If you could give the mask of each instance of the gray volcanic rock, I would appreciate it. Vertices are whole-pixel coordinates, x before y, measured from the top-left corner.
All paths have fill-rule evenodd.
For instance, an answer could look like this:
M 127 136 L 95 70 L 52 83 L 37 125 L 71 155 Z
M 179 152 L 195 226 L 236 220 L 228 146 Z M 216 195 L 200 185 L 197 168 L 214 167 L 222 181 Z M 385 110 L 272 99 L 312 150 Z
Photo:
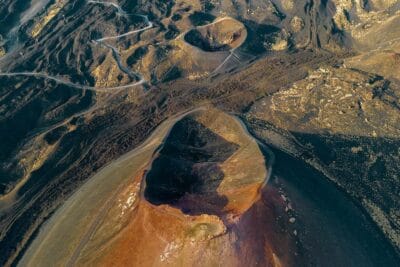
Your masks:
M 322 171 L 342 188 L 357 199 L 397 247 L 400 247 L 399 231 L 400 227 L 398 210 L 400 201 L 399 196 L 396 192 L 400 190 L 398 182 L 400 170 L 398 164 L 400 157 L 398 149 L 400 130 L 400 119 L 399 86 L 380 76 L 346 68 L 322 68 L 309 74 L 306 79 L 296 82 L 289 89 L 277 93 L 270 97 L 264 98 L 254 104 L 248 114 L 248 118 L 256 125 L 260 123 L 270 123 L 290 134 L 296 140 L 296 144 L 284 145 L 288 141 L 278 141 L 277 146 L 305 159 L 309 164 Z M 268 131 L 256 127 L 258 134 L 264 138 L 268 139 Z M 300 147 L 300 151 L 296 151 L 296 147 Z M 273 138 L 270 142 L 275 143 Z

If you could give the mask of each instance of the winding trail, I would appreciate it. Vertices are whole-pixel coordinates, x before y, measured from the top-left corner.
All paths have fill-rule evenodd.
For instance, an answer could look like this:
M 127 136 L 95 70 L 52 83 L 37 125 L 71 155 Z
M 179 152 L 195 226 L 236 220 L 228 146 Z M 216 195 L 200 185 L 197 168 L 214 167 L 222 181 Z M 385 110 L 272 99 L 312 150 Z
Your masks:
M 92 40 L 93 43 L 104 46 L 112 51 L 114 59 L 118 65 L 119 69 L 133 79 L 137 81 L 136 82 L 124 85 L 112 87 L 105 87 L 103 88 L 79 84 L 66 80 L 61 77 L 53 76 L 40 72 L 24 72 L 0 73 L 0 77 L 15 77 L 19 76 L 39 78 L 53 81 L 59 84 L 62 84 L 76 89 L 93 91 L 98 92 L 106 92 L 122 90 L 130 88 L 144 84 L 146 82 L 140 74 L 132 71 L 127 67 L 123 65 L 118 49 L 104 42 L 107 40 L 115 40 L 130 35 L 139 33 L 153 27 L 153 23 L 149 21 L 148 17 L 144 15 L 135 15 L 143 18 L 147 26 L 143 28 L 131 31 L 120 35 L 101 38 L 96 40 Z M 0 211 L 10 208 L 10 200 L 14 198 L 21 187 L 31 178 L 27 176 L 19 182 L 15 188 L 10 192 L 0 197 Z M 74 114 L 70 117 L 50 127 L 37 132 L 38 135 L 43 135 L 52 130 L 64 124 L 72 117 L 78 117 L 91 112 L 96 109 L 96 105 L 90 108 L 76 114 Z M 98 4 L 102 4 L 106 6 L 111 6 L 116 8 L 118 13 L 123 16 L 129 16 L 119 5 L 110 2 L 92 1 L 91 0 L 87 3 Z
M 126 15 L 127 15 L 125 11 L 123 11 L 121 7 L 117 4 L 112 2 L 107 2 L 101 1 L 89 0 L 88 3 L 95 4 L 100 4 L 102 5 L 115 7 L 118 11 L 118 13 L 119 13 L 125 16 Z
M 113 40 L 117 39 L 134 34 L 147 30 L 153 27 L 153 23 L 150 21 L 149 20 L 147 16 L 143 15 L 135 15 L 144 18 L 144 20 L 147 25 L 146 27 L 139 29 L 130 31 L 126 33 L 119 35 L 115 36 L 105 37 L 95 40 L 95 42 L 101 42 L 109 40 Z
M 125 89 L 133 87 L 144 84 L 146 82 L 140 73 L 136 73 L 132 71 L 122 63 L 121 57 L 119 53 L 117 48 L 109 44 L 105 43 L 105 41 L 110 40 L 117 40 L 120 38 L 139 33 L 147 30 L 153 27 L 153 23 L 149 21 L 148 17 L 144 15 L 135 14 L 132 16 L 137 16 L 142 17 L 147 25 L 143 28 L 131 31 L 120 35 L 105 37 L 95 40 L 91 40 L 95 44 L 102 45 L 112 51 L 114 59 L 116 62 L 120 70 L 129 76 L 130 78 L 138 80 L 138 81 L 128 84 L 119 86 L 99 88 L 99 87 L 84 85 L 75 83 L 65 80 L 60 77 L 48 75 L 49 74 L 38 72 L 18 72 L 0 73 L 0 77 L 8 77 L 21 76 L 41 78 L 53 81 L 57 83 L 66 85 L 77 89 L 84 90 L 88 90 L 100 92 L 104 92 Z M 96 1 L 89 0 L 88 3 L 91 4 L 99 4 L 107 6 L 111 6 L 116 8 L 118 13 L 123 16 L 129 16 L 118 4 L 110 2 Z
M 78 89 L 84 90 L 99 91 L 104 92 L 112 90 L 124 89 L 139 85 L 144 83 L 145 81 L 143 79 L 137 82 L 130 84 L 119 86 L 113 87 L 109 87 L 101 88 L 90 86 L 78 84 L 68 81 L 61 79 L 63 78 L 48 75 L 48 74 L 37 72 L 16 72 L 14 73 L 0 73 L 0 77 L 4 77 L 5 76 L 9 77 L 18 76 L 24 76 L 31 77 L 42 78 L 54 81 L 60 84 L 62 84 Z

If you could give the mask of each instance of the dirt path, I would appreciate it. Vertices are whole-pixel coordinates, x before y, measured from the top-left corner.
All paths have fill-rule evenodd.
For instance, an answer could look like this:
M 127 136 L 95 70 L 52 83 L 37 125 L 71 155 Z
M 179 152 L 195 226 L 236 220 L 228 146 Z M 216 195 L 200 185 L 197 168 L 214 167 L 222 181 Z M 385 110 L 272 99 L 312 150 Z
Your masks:
M 20 72 L 0 73 L 0 77 L 8 77 L 21 76 L 41 78 L 51 80 L 56 82 L 62 84 L 78 89 L 83 90 L 88 90 L 100 92 L 103 92 L 126 89 L 141 85 L 145 83 L 145 81 L 140 73 L 134 73 L 122 63 L 121 57 L 119 53 L 117 48 L 108 44 L 104 41 L 111 40 L 116 40 L 124 37 L 142 32 L 147 30 L 153 27 L 153 23 L 149 20 L 147 16 L 143 15 L 138 15 L 134 14 L 131 16 L 138 16 L 142 17 L 147 25 L 143 28 L 131 31 L 120 35 L 105 37 L 91 41 L 96 44 L 105 46 L 107 48 L 111 49 L 114 58 L 120 70 L 125 73 L 131 78 L 138 78 L 138 81 L 128 84 L 119 86 L 99 88 L 97 87 L 73 83 L 69 81 L 65 80 L 60 77 L 52 76 L 45 73 L 35 72 Z M 123 16 L 129 16 L 120 6 L 114 3 L 98 1 L 88 1 L 88 3 L 93 4 L 99 4 L 107 6 L 112 6 L 116 8 L 118 13 Z

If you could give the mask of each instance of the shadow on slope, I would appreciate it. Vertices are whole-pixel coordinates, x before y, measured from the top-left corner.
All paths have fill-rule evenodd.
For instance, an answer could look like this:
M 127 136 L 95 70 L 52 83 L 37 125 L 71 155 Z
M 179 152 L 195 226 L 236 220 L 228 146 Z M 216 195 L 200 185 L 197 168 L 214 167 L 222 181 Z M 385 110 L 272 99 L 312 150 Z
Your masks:
M 157 205 L 164 204 L 168 204 L 180 207 L 183 212 L 191 214 L 214 213 L 219 213 L 227 203 L 226 197 L 220 196 L 217 191 L 218 187 L 225 177 L 218 164 L 222 163 L 235 153 L 239 146 L 226 140 L 203 125 L 191 118 L 185 118 L 173 127 L 163 146 L 160 150 L 152 165 L 151 169 L 146 176 L 146 183 L 145 196 L 148 201 Z

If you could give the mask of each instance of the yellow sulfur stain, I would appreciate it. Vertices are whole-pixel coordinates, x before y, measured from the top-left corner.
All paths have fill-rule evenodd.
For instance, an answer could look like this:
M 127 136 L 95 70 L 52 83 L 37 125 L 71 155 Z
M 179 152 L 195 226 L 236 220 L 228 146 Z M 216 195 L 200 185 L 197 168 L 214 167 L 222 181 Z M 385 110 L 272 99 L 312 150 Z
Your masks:
M 58 1 L 49 7 L 49 8 L 46 13 L 34 26 L 31 32 L 32 37 L 37 37 L 43 29 L 59 12 L 64 6 L 65 5 L 67 1 L 65 0 L 58 0 Z

